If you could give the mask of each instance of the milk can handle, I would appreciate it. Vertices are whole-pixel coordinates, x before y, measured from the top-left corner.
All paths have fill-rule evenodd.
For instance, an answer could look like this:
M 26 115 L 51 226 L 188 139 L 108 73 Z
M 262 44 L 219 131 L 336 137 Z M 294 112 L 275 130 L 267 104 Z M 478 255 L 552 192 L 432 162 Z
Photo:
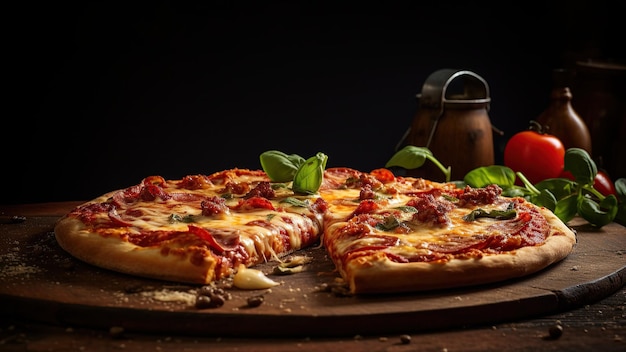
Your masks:
M 443 109 L 443 105 L 447 102 L 454 103 L 490 103 L 489 91 L 489 87 L 486 81 L 481 77 L 472 71 L 448 69 L 441 69 L 431 74 L 426 80 L 422 88 L 422 92 L 419 96 L 421 105 Z M 463 99 L 450 99 L 446 97 L 446 92 L 449 85 L 457 78 L 464 78 L 464 90 Z
M 465 70 L 445 69 L 441 69 L 434 72 L 428 77 L 423 85 L 421 94 L 417 94 L 420 101 L 420 106 L 432 108 L 434 112 L 431 118 L 431 127 L 426 147 L 429 147 L 436 130 L 439 118 L 443 115 L 445 103 L 479 103 L 486 104 L 488 110 L 490 101 L 488 84 L 483 78 L 473 72 Z M 464 80 L 462 99 L 450 99 L 446 97 L 446 92 L 449 85 L 456 79 L 462 77 Z

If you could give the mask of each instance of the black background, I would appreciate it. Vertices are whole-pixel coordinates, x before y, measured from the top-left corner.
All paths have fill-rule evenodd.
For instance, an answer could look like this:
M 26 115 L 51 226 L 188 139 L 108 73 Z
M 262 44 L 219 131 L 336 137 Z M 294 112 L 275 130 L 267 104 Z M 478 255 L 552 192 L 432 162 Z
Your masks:
M 328 166 L 346 166 L 367 170 L 383 166 L 417 111 L 416 97 L 428 75 L 441 68 L 468 69 L 487 80 L 492 101 L 489 113 L 492 123 L 506 134 L 495 140 L 496 162 L 500 162 L 503 145 L 509 136 L 528 127 L 528 122 L 547 108 L 552 70 L 582 59 L 623 60 L 623 5 L 600 1 L 501 2 L 472 1 L 456 2 L 311 2 L 227 2 L 124 2 L 28 3 L 5 8 L 5 31 L 6 87 L 2 137 L 2 203 L 17 203 L 90 199 L 108 191 L 136 184 L 150 174 L 176 179 L 189 174 L 208 173 L 231 167 L 260 169 L 259 154 L 273 148 L 307 157 L 321 151 L 329 155 Z

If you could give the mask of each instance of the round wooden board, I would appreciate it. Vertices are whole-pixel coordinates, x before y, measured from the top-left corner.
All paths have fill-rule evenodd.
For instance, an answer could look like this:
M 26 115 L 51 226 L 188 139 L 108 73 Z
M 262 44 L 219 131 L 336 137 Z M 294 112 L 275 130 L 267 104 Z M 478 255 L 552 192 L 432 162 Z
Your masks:
M 52 230 L 57 217 L 30 217 L 20 224 L 6 219 L 1 223 L 0 256 L 1 274 L 0 303 L 3 314 L 57 325 L 102 328 L 121 327 L 128 331 L 228 337 L 280 337 L 347 336 L 389 333 L 402 333 L 464 327 L 510 321 L 563 311 L 599 300 L 623 287 L 626 280 L 626 228 L 613 223 L 596 231 L 578 219 L 569 224 L 578 232 L 578 245 L 566 259 L 532 276 L 494 284 L 458 289 L 395 295 L 345 296 L 322 289 L 339 277 L 323 248 L 314 248 L 296 253 L 314 258 L 301 273 L 284 276 L 268 275 L 282 284 L 269 290 L 248 291 L 229 288 L 232 298 L 219 308 L 197 309 L 192 305 L 197 286 L 145 279 L 100 269 L 76 260 L 61 249 L 56 242 Z M 254 308 L 247 307 L 247 298 L 263 294 L 264 304 Z M 276 263 L 267 263 L 257 268 L 271 274 Z

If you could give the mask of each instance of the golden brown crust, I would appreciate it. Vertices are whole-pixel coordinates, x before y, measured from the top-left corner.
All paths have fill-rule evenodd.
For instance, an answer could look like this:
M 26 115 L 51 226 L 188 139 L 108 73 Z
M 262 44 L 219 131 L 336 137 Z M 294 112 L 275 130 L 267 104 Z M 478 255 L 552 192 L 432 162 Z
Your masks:
M 164 254 L 159 247 L 140 247 L 115 237 L 105 237 L 89 231 L 79 219 L 67 216 L 60 219 L 55 226 L 55 236 L 60 246 L 78 259 L 98 267 L 133 275 L 169 281 L 184 282 L 202 284 L 210 283 L 213 279 L 216 262 L 214 257 L 205 257 L 200 264 L 192 263 L 189 255 L 182 255 Z

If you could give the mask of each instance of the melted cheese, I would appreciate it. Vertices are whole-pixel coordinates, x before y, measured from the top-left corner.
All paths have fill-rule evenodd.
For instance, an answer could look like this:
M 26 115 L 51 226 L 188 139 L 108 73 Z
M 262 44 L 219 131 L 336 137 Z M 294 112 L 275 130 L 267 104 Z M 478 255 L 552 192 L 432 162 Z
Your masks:
M 353 236 L 345 237 L 342 232 L 351 216 L 359 205 L 359 189 L 344 189 L 321 194 L 331 206 L 325 223 L 324 244 L 336 256 L 361 248 L 386 246 L 385 252 L 403 257 L 426 255 L 431 252 L 428 248 L 438 246 L 451 248 L 463 245 L 470 242 L 478 241 L 480 236 L 485 235 L 485 230 L 492 224 L 498 221 L 491 218 L 479 218 L 473 221 L 466 221 L 462 218 L 478 207 L 486 211 L 498 210 L 505 210 L 509 203 L 500 203 L 458 208 L 454 208 L 447 213 L 448 223 L 444 225 L 415 221 L 411 219 L 415 213 L 398 211 L 394 213 L 398 221 L 405 224 L 411 230 L 405 233 L 397 233 L 391 230 L 385 230 L 369 224 L 362 224 L 368 228 L 366 236 Z M 376 202 L 381 207 L 374 212 L 379 214 L 404 205 L 413 197 L 397 193 L 390 195 L 383 194 Z M 494 228 L 490 230 L 489 235 L 498 235 L 500 230 Z
M 260 270 L 247 268 L 242 263 L 238 268 L 236 273 L 233 279 L 233 285 L 238 288 L 243 289 L 249 289 L 253 290 L 260 289 L 265 289 L 273 287 L 279 285 L 279 283 L 274 281 L 269 278 L 262 272 Z
M 323 215 L 314 212 L 307 206 L 298 206 L 283 200 L 292 197 L 310 206 L 318 196 L 297 196 L 287 187 L 282 187 L 275 190 L 276 197 L 269 199 L 275 210 L 260 208 L 241 210 L 235 208 L 244 198 L 236 195 L 225 201 L 229 209 L 225 214 L 206 216 L 202 214 L 201 201 L 210 197 L 219 197 L 223 195 L 225 185 L 221 184 L 204 183 L 201 189 L 188 190 L 179 188 L 180 180 L 172 180 L 160 185 L 164 192 L 171 194 L 195 195 L 197 199 L 188 201 L 179 201 L 174 197 L 164 201 L 157 199 L 153 201 L 135 201 L 128 204 L 123 203 L 115 210 L 120 221 L 130 226 L 113 227 L 107 226 L 98 228 L 98 232 L 105 235 L 133 234 L 140 236 L 145 233 L 156 232 L 175 232 L 188 233 L 190 224 L 207 230 L 210 234 L 239 236 L 238 241 L 245 248 L 247 253 L 256 253 L 250 264 L 277 258 L 312 243 L 303 243 L 303 237 L 314 241 L 321 235 Z M 243 175 L 235 180 L 240 184 L 251 183 L 250 188 L 260 181 L 267 181 L 266 177 L 255 175 Z M 111 220 L 107 212 L 99 212 L 95 223 L 109 224 Z M 115 193 L 96 199 L 93 203 L 104 202 Z M 143 245 L 156 245 L 160 242 L 151 242 L 148 238 Z M 181 245 L 171 244 L 176 247 Z

